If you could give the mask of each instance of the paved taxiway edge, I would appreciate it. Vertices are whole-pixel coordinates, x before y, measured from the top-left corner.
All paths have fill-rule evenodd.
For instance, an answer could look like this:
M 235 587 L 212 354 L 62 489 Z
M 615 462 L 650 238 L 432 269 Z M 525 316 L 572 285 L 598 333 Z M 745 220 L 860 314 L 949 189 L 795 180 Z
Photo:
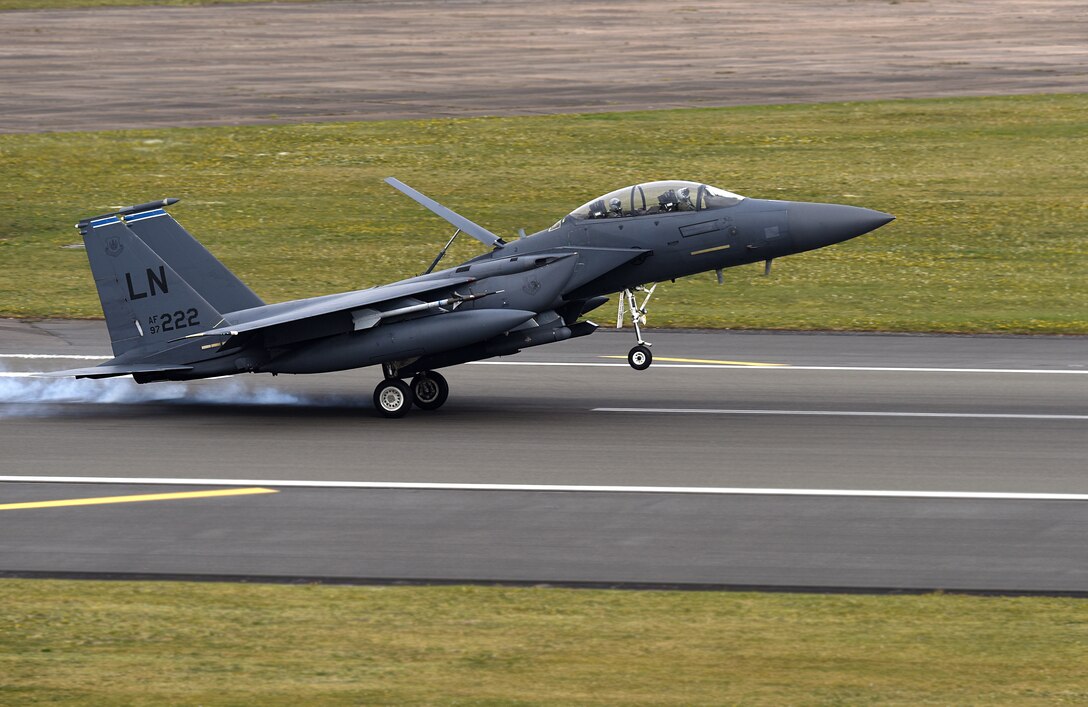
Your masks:
M 1072 591 L 968 589 L 950 589 L 941 587 L 917 588 L 784 585 L 746 585 L 738 584 L 548 581 L 434 579 L 366 577 L 245 575 L 209 574 L 168 574 L 0 570 L 0 579 L 40 579 L 84 581 L 233 583 L 291 585 L 307 585 L 314 584 L 348 586 L 414 587 L 427 586 L 471 586 L 525 588 L 557 588 L 591 590 L 737 592 L 866 595 L 920 595 L 936 593 L 979 596 L 1088 598 L 1088 590 Z

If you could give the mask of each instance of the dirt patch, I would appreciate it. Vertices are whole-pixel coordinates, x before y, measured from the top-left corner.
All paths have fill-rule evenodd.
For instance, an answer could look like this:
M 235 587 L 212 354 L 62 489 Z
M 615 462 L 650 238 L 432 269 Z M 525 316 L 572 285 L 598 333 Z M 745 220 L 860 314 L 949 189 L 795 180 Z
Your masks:
M 1088 11 L 1082 0 L 984 0 L 880 2 L 859 0 L 664 3 L 657 0 L 518 2 L 408 0 L 404 2 L 129 8 L 0 13 L 0 133 L 123 128 L 529 114 L 937 96 L 1088 91 Z

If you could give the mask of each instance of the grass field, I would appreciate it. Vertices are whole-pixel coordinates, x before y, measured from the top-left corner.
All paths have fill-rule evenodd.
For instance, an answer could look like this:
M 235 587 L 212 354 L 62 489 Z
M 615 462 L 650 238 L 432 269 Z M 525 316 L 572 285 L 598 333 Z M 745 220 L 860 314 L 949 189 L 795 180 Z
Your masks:
M 844 596 L 438 587 L 402 588 L 0 580 L 0 703 L 9 704 L 538 704 L 542 703 L 589 704 L 1070 704 L 1088 702 L 1088 604 L 1085 600 L 951 596 Z
M 880 231 L 839 246 L 782 260 L 768 279 L 757 265 L 727 271 L 725 287 L 718 287 L 710 274 L 665 285 L 650 318 L 650 326 L 965 332 L 1088 333 L 1088 138 L 1088 94 L 682 110 L 632 113 L 20 135 L 0 135 L 0 316 L 96 317 L 101 314 L 83 251 L 61 248 L 79 240 L 73 222 L 121 205 L 172 195 L 184 198 L 171 212 L 269 302 L 367 286 L 420 273 L 453 229 L 380 182 L 393 174 L 499 234 L 539 230 L 589 198 L 626 184 L 661 178 L 686 178 L 715 184 L 750 196 L 856 204 L 891 212 L 899 219 Z M 481 246 L 463 238 L 446 262 L 473 256 Z

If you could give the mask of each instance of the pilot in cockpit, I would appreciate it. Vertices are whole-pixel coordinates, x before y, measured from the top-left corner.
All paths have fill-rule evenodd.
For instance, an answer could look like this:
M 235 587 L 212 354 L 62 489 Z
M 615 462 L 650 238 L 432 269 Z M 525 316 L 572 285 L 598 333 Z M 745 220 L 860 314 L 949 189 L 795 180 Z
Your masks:
M 695 206 L 692 204 L 690 191 L 689 187 L 684 186 L 676 190 L 677 200 L 677 209 L 682 211 L 695 210 Z
M 622 204 L 619 198 L 612 198 L 609 202 L 609 217 L 623 217 Z
M 658 196 L 659 208 L 660 212 L 672 212 L 678 210 L 676 191 L 672 189 L 670 189 Z

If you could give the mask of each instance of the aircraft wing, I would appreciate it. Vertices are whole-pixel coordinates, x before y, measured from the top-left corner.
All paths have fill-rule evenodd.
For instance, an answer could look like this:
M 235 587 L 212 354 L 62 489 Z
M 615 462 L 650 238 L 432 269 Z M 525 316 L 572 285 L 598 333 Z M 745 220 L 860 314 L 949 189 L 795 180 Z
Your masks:
M 466 218 L 445 207 L 409 186 L 392 177 L 388 177 L 384 181 L 467 234 L 478 240 L 488 247 L 501 247 L 506 244 L 501 238 Z
M 107 363 L 97 366 L 85 368 L 43 372 L 35 374 L 35 377 L 65 377 L 88 378 L 104 378 L 143 373 L 178 372 L 191 371 L 194 367 L 174 364 L 113 364 Z
M 221 323 L 212 329 L 182 337 L 182 339 L 225 335 L 236 336 L 249 332 L 290 324 L 331 314 L 368 310 L 377 305 L 440 290 L 446 290 L 475 281 L 474 277 L 458 277 L 399 283 L 335 295 L 259 307 L 226 315 L 227 322 Z

